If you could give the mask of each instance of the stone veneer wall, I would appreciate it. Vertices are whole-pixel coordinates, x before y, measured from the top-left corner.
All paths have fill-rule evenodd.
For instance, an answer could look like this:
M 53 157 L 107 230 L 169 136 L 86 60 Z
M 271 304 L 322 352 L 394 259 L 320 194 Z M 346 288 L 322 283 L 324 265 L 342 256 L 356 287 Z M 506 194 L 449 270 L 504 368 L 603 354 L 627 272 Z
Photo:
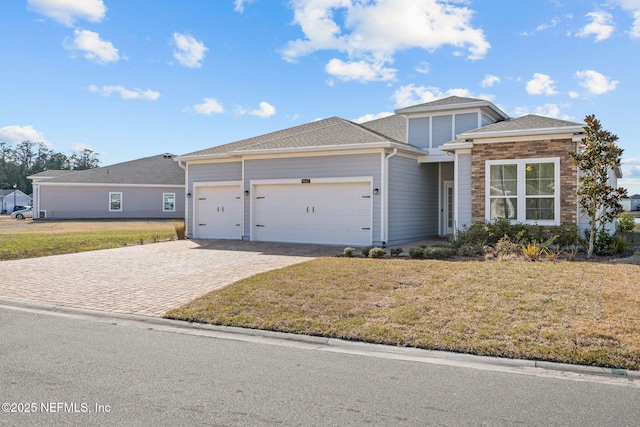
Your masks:
M 576 144 L 569 139 L 561 140 L 542 140 L 522 142 L 475 144 L 472 150 L 472 222 L 485 222 L 485 161 L 490 160 L 560 157 L 560 175 L 561 187 L 560 191 L 561 205 L 560 220 L 562 224 L 577 224 L 577 184 L 578 174 L 577 167 L 573 165 L 568 152 L 576 149 Z

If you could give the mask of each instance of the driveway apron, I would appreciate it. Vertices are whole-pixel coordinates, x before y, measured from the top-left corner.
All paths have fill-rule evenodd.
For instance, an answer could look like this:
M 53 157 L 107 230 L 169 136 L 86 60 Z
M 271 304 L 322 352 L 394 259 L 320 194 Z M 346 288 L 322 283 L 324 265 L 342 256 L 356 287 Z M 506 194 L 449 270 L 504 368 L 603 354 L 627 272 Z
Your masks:
M 153 316 L 161 316 L 168 310 L 184 304 L 206 293 L 259 273 L 306 261 L 322 255 L 334 255 L 341 252 L 338 248 L 328 246 L 232 241 L 200 241 L 184 240 L 48 257 L 0 262 L 0 298 L 28 301 L 102 311 Z

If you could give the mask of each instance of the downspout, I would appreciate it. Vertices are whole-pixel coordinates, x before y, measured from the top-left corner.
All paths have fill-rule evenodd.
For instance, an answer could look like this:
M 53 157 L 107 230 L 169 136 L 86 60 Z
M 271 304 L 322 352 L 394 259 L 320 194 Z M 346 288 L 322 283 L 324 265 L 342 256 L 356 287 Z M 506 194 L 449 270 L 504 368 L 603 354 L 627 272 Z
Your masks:
M 388 201 L 389 195 L 389 178 L 388 174 L 389 168 L 389 159 L 397 154 L 398 150 L 397 148 L 394 148 L 392 153 L 389 154 L 384 157 L 383 170 L 383 196 L 381 202 L 381 238 L 383 246 L 387 245 L 388 239 L 388 213 L 389 205 Z
M 180 168 L 185 171 L 185 216 L 184 220 L 185 226 L 185 236 L 189 236 L 189 232 L 190 230 L 188 218 L 189 218 L 189 205 L 187 195 L 189 192 L 188 173 L 187 164 L 182 161 L 183 160 L 178 160 L 177 162 Z

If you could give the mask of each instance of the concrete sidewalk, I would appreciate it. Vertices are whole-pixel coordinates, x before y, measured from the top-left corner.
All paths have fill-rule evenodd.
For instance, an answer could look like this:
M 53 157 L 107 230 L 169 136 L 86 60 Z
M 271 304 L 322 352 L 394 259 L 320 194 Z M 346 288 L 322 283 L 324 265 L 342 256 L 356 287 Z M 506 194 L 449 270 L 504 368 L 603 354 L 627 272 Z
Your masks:
M 213 240 L 209 241 L 184 240 L 30 259 L 0 262 L 0 298 L 28 301 L 101 311 L 152 316 L 162 316 L 167 310 L 177 307 L 213 290 L 265 271 L 281 268 L 323 255 L 334 255 L 342 252 L 341 248 L 325 246 Z

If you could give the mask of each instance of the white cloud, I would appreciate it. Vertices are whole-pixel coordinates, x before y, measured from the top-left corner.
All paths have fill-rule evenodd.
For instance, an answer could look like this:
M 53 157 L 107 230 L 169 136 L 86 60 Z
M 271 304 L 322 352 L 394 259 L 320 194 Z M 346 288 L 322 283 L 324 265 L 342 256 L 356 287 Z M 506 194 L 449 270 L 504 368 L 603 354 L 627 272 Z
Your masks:
M 591 12 L 586 15 L 587 17 L 591 18 L 591 22 L 581 29 L 577 34 L 577 36 L 585 38 L 591 35 L 595 35 L 595 41 L 599 42 L 610 38 L 616 26 L 612 25 L 613 17 L 609 12 L 595 11 L 597 12 Z
M 234 9 L 236 12 L 243 13 L 245 4 L 248 4 L 252 2 L 254 0 L 234 0 Z
M 555 82 L 547 75 L 539 73 L 534 73 L 533 79 L 527 82 L 526 86 L 526 90 L 528 94 L 533 95 L 541 95 L 543 94 L 549 96 L 558 94 L 554 86 Z
M 473 11 L 465 7 L 459 7 L 452 2 L 441 3 L 433 0 L 380 0 L 376 2 L 357 0 L 293 0 L 291 4 L 294 10 L 294 23 L 300 26 L 306 38 L 290 41 L 281 52 L 283 59 L 293 62 L 304 56 L 319 50 L 335 50 L 346 54 L 348 61 L 334 59 L 327 67 L 327 71 L 340 67 L 341 76 L 357 74 L 366 77 L 351 80 L 366 80 L 367 76 L 374 80 L 385 80 L 396 71 L 386 68 L 386 64 L 391 63 L 396 52 L 419 47 L 430 52 L 444 46 L 453 46 L 458 54 L 460 50 L 466 50 L 468 58 L 476 60 L 485 56 L 490 47 L 482 30 L 471 26 Z M 365 62 L 369 64 L 368 71 L 359 73 L 345 69 L 344 64 L 362 67 Z
M 325 68 L 328 74 L 334 76 L 343 81 L 350 81 L 354 80 L 363 82 L 368 81 L 386 81 L 395 79 L 396 69 L 389 68 L 385 68 L 382 63 L 369 63 L 366 61 L 344 62 L 339 59 L 334 58 L 329 61 Z
M 487 74 L 481 83 L 482 87 L 491 87 L 495 85 L 496 83 L 500 83 L 501 79 L 497 76 L 489 74 Z
M 351 120 L 355 123 L 365 123 L 370 121 L 379 119 L 387 117 L 394 115 L 394 113 L 392 112 L 380 112 L 382 113 L 372 114 L 367 114 L 353 120 Z
M 578 92 L 574 91 L 569 91 L 568 94 L 570 98 L 575 99 L 576 99 L 580 97 L 580 94 Z
M 65 40 L 64 45 L 65 49 L 84 52 L 84 56 L 89 60 L 97 63 L 104 64 L 110 62 L 116 62 L 120 60 L 120 56 L 117 50 L 112 43 L 101 39 L 98 33 L 87 30 L 80 30 L 76 29 L 74 32 L 74 38 L 72 42 Z
M 394 99 L 396 108 L 403 108 L 408 106 L 430 102 L 439 99 L 450 96 L 470 97 L 471 95 L 469 90 L 460 88 L 450 89 L 444 92 L 439 89 L 434 87 L 416 86 L 410 83 L 409 85 L 403 86 L 396 90 L 392 97 Z
M 205 53 L 209 49 L 201 42 L 196 40 L 193 36 L 186 34 L 181 34 L 177 32 L 173 34 L 173 43 L 176 48 L 173 54 L 174 58 L 181 64 L 190 68 L 201 68 Z
M 415 71 L 422 74 L 428 74 L 430 71 L 430 63 L 429 63 L 425 61 L 421 61 L 419 65 L 415 67 Z
M 0 128 L 0 142 L 8 142 L 15 145 L 25 141 L 42 142 L 47 146 L 51 145 L 45 138 L 43 133 L 34 129 L 32 125 L 23 126 L 12 125 Z
M 640 0 L 610 0 L 611 3 L 619 5 L 623 9 L 631 13 L 631 15 L 634 21 L 630 30 L 629 31 L 629 35 L 633 38 L 640 38 Z
M 558 18 L 552 18 L 550 22 L 541 24 L 536 27 L 535 31 L 524 31 L 519 34 L 522 36 L 531 36 L 538 32 L 541 32 L 551 28 L 557 27 L 556 26 L 562 21 Z
M 225 111 L 223 106 L 214 98 L 204 98 L 203 103 L 195 105 L 190 109 L 184 111 L 192 110 L 200 114 L 207 115 L 223 113 Z
M 600 73 L 593 70 L 585 70 L 581 71 L 576 71 L 575 77 L 581 80 L 580 85 L 586 89 L 589 94 L 600 95 L 615 90 L 619 82 L 619 81 L 612 80 L 608 77 Z
M 156 100 L 160 97 L 160 93 L 155 91 L 149 90 L 134 89 L 132 90 L 127 89 L 121 85 L 110 85 L 99 87 L 95 85 L 90 85 L 87 89 L 91 92 L 98 93 L 105 97 L 111 96 L 112 93 L 119 93 L 122 99 L 130 100 L 131 99 Z
M 267 118 L 272 116 L 276 114 L 276 110 L 275 107 L 268 103 L 263 101 L 259 103 L 259 108 L 255 110 L 250 111 L 248 114 L 260 117 L 261 118 Z
M 28 0 L 28 5 L 30 9 L 49 17 L 69 27 L 73 26 L 76 19 L 83 19 L 93 23 L 99 22 L 104 18 L 107 9 L 102 0 Z

